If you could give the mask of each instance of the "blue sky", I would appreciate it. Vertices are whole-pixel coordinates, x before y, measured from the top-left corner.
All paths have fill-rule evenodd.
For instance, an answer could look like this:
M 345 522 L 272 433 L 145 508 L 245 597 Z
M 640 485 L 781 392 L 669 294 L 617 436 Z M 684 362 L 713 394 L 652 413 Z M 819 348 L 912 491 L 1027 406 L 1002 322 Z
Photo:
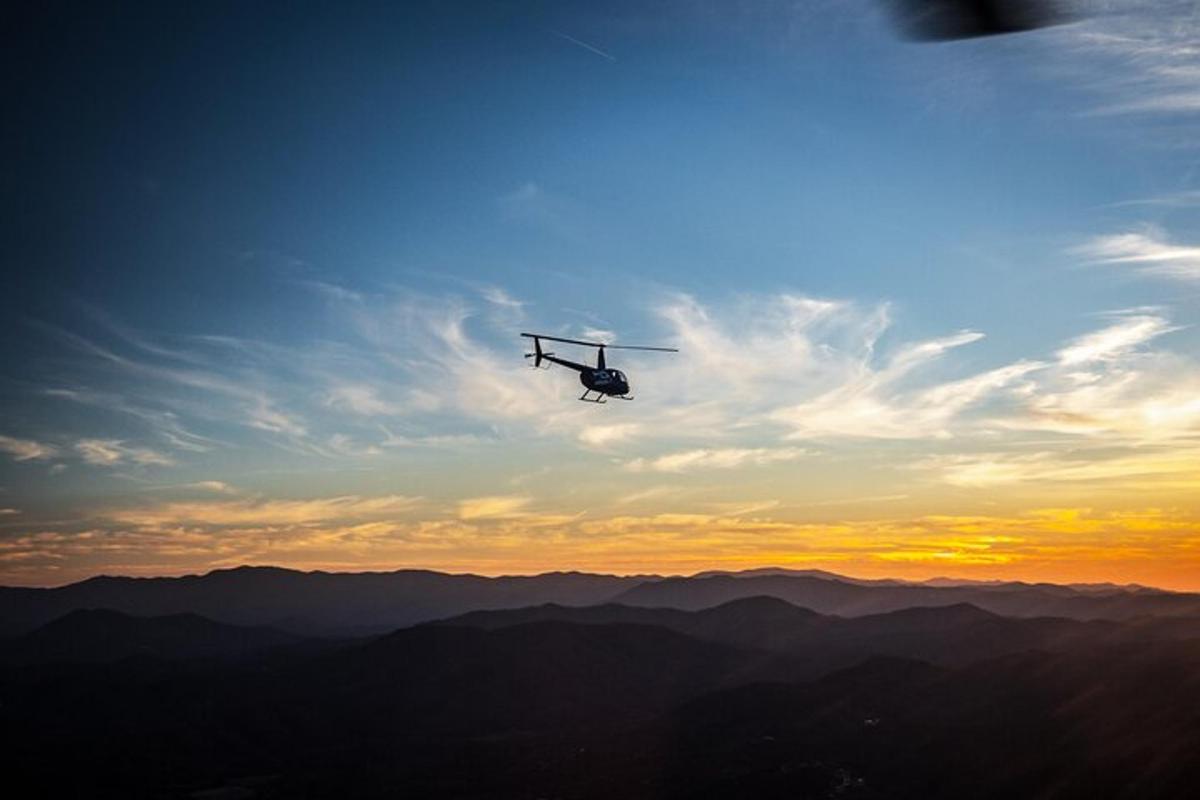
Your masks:
M 0 579 L 51 584 L 97 572 L 174 573 L 244 561 L 338 568 L 425 566 L 498 572 L 575 566 L 620 571 L 802 561 L 853 570 L 1137 578 L 1183 585 L 1200 558 L 1195 531 L 1200 375 L 1195 356 L 1200 260 L 1195 15 L 1185 4 L 1113 3 L 1077 24 L 989 39 L 921 45 L 899 38 L 880 4 L 854 1 L 800 4 L 440 4 L 294 10 L 282 7 L 106 12 L 28 22 L 13 41 L 14 111 L 6 121 L 5 238 L 9 271 L 0 377 Z M 596 409 L 579 403 L 573 374 L 525 370 L 520 329 L 680 346 L 680 355 L 624 358 L 638 402 Z

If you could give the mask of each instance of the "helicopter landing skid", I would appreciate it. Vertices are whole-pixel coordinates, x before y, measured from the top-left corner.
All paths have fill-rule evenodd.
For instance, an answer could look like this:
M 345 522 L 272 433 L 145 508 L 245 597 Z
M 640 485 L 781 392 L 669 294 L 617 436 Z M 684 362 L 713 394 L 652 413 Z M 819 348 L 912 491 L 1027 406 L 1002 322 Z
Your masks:
M 583 393 L 579 399 L 581 401 L 590 402 L 598 404 L 602 404 L 606 403 L 605 394 L 597 392 L 597 398 L 592 398 L 588 396 L 593 390 L 588 389 Z

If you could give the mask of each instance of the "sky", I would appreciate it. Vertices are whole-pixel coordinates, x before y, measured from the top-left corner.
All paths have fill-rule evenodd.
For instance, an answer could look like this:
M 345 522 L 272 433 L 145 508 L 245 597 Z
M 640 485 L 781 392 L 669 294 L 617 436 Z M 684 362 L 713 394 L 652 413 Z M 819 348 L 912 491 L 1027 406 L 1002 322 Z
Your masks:
M 1200 591 L 1200 15 L 1190 2 L 1091 1 L 1079 21 L 1030 33 L 932 44 L 905 40 L 878 1 L 699 3 L 655 3 L 210 4 L 40 9 L 6 27 L 3 204 L 5 287 L 0 302 L 0 584 L 53 586 L 99 574 L 180 575 L 250 563 L 333 570 L 433 569 L 493 575 L 560 570 L 672 574 L 766 566 L 818 567 L 860 576 L 1131 582 Z M 521 330 L 678 349 L 678 354 L 610 351 L 609 363 L 628 374 L 636 401 L 585 404 L 575 372 L 529 369 Z M 559 356 L 590 359 L 591 353 L 562 345 Z

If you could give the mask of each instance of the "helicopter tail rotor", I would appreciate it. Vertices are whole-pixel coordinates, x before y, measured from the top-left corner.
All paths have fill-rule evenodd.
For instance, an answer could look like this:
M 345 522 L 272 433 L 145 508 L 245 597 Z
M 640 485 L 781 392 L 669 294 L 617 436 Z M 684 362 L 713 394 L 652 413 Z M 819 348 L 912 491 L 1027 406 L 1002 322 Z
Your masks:
M 542 362 L 545 356 L 553 356 L 554 352 L 544 352 L 541 347 L 541 343 L 540 338 L 532 337 L 534 341 L 535 348 L 535 352 L 531 353 L 525 353 L 525 359 L 534 358 L 533 368 L 541 368 Z

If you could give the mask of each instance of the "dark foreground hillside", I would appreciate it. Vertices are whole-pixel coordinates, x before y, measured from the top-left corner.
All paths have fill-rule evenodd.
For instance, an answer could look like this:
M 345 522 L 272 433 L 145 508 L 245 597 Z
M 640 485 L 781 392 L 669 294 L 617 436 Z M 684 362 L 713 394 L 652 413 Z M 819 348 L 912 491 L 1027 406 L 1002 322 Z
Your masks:
M 695 612 L 610 606 L 577 609 L 555 606 L 474 614 L 447 624 L 417 626 L 372 639 L 306 640 L 267 629 L 231 626 L 187 616 L 143 619 L 106 612 L 78 613 L 5 644 L 5 665 L 0 667 L 0 720 L 7 785 L 28 787 L 23 797 L 822 798 L 1170 798 L 1190 796 L 1200 781 L 1200 625 L 1188 620 L 1085 623 L 1068 620 L 1008 619 L 968 606 L 910 610 L 854 619 L 823 616 L 766 597 Z

